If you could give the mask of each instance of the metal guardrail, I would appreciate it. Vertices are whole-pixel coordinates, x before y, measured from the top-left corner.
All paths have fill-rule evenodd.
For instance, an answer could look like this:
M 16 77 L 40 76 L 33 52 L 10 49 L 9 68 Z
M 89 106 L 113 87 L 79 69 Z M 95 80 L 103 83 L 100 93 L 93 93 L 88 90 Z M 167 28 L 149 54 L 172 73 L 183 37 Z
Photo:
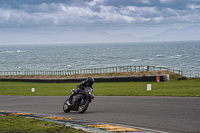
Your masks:
M 124 66 L 122 67 L 116 67 L 98 68 L 87 69 L 73 70 L 65 70 L 47 71 L 41 71 L 43 70 L 35 71 L 0 71 L 0 75 L 68 75 L 83 74 L 87 74 L 104 73 L 114 73 L 129 72 L 133 72 L 150 71 L 170 71 L 174 73 L 176 73 L 182 75 L 182 71 L 178 70 L 170 69 L 162 67 L 150 66 Z

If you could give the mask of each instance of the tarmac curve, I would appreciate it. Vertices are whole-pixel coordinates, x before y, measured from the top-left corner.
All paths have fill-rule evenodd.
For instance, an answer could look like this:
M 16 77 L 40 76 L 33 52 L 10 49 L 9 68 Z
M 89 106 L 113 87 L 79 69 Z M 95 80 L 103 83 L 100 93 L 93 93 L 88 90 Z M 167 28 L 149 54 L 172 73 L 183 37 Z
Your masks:
M 96 96 L 89 106 L 87 110 L 84 114 L 80 114 L 76 111 L 72 111 L 68 113 L 64 113 L 62 109 L 63 103 L 69 96 L 0 96 L 0 110 L 9 111 L 17 111 L 37 113 L 50 114 L 58 116 L 75 118 L 82 119 L 93 120 L 101 122 L 106 122 L 125 125 L 146 128 L 165 132 L 174 133 L 195 133 L 200 132 L 200 98 L 196 97 L 157 97 L 119 96 Z

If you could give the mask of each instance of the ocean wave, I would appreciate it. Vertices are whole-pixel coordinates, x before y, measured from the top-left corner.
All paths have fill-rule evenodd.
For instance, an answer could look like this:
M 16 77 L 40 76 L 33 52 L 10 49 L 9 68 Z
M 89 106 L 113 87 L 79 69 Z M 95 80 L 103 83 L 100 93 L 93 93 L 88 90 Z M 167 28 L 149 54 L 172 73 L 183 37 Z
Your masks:
M 131 61 L 136 62 L 141 61 L 141 59 L 131 59 Z
M 170 56 L 170 58 L 181 58 L 182 55 L 173 55 L 175 56 Z
M 19 53 L 24 51 L 18 50 L 16 51 Z
M 15 51 L 1 51 L 1 53 L 13 53 Z
M 145 61 L 150 60 L 150 58 L 143 58 L 141 59 L 131 59 L 130 61 L 134 62 Z
M 157 67 L 168 68 L 172 68 L 172 66 L 154 66 Z
M 156 57 L 165 57 L 165 55 L 156 55 Z
M 0 51 L 0 53 L 12 53 L 15 52 L 16 51 L 14 51 L 11 51 L 7 50 L 9 51 Z M 25 52 L 21 50 L 17 50 L 16 52 L 19 53 L 23 52 Z
M 174 55 L 177 57 L 181 57 L 183 55 Z
M 180 54 L 182 55 L 178 55 L 170 56 L 170 58 L 179 58 L 184 57 L 188 57 L 188 54 Z

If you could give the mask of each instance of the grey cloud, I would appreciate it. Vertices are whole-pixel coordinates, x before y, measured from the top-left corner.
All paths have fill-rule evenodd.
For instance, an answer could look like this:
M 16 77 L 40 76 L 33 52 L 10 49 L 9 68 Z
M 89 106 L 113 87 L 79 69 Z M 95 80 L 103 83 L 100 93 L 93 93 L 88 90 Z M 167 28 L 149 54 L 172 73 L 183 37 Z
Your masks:
M 106 0 L 92 0 L 94 1 L 90 1 L 86 2 L 87 4 L 93 7 L 95 6 L 96 7 L 102 5 L 103 5 L 108 1 Z
M 141 7 L 131 6 L 127 6 L 122 8 L 120 9 L 122 10 L 120 10 L 122 14 L 125 14 L 136 17 L 143 17 L 147 18 L 147 17 L 151 18 L 152 17 L 156 17 L 162 15 L 160 11 L 158 11 L 156 7 Z
M 19 9 L 29 13 L 42 12 L 56 11 L 59 10 L 59 6 L 61 5 L 54 3 L 48 4 L 44 3 L 40 3 L 42 4 L 36 5 L 25 4 L 18 6 L 21 8 Z
M 34 0 L 36 1 L 28 0 L 18 0 L 17 2 L 13 0 L 6 0 L 0 1 L 0 26 L 8 27 L 13 26 L 17 27 L 30 26 L 62 26 L 77 25 L 78 27 L 85 26 L 92 26 L 96 25 L 104 27 L 108 27 L 112 26 L 116 27 L 120 25 L 125 27 L 127 26 L 162 25 L 166 25 L 176 23 L 196 23 L 200 21 L 199 14 L 200 5 L 200 1 L 190 0 L 72 0 L 67 1 L 65 0 Z

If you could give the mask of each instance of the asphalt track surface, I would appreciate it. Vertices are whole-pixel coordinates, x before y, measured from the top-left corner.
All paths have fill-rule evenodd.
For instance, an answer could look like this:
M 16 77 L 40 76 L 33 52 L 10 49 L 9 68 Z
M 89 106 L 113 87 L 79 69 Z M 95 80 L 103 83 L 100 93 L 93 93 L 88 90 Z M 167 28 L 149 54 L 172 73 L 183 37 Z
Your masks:
M 200 98 L 184 97 L 137 97 L 133 96 L 129 97 L 119 96 L 96 96 L 89 106 L 87 110 L 84 114 L 80 114 L 76 111 L 72 111 L 69 113 L 64 113 L 62 109 L 63 104 L 67 97 L 68 96 L 0 96 L 0 110 L 7 111 L 18 111 L 32 113 L 52 114 L 52 115 L 68 117 L 82 119 L 86 119 L 93 120 L 101 122 L 107 122 L 111 123 L 120 124 L 145 128 L 166 132 L 175 133 L 200 133 Z

